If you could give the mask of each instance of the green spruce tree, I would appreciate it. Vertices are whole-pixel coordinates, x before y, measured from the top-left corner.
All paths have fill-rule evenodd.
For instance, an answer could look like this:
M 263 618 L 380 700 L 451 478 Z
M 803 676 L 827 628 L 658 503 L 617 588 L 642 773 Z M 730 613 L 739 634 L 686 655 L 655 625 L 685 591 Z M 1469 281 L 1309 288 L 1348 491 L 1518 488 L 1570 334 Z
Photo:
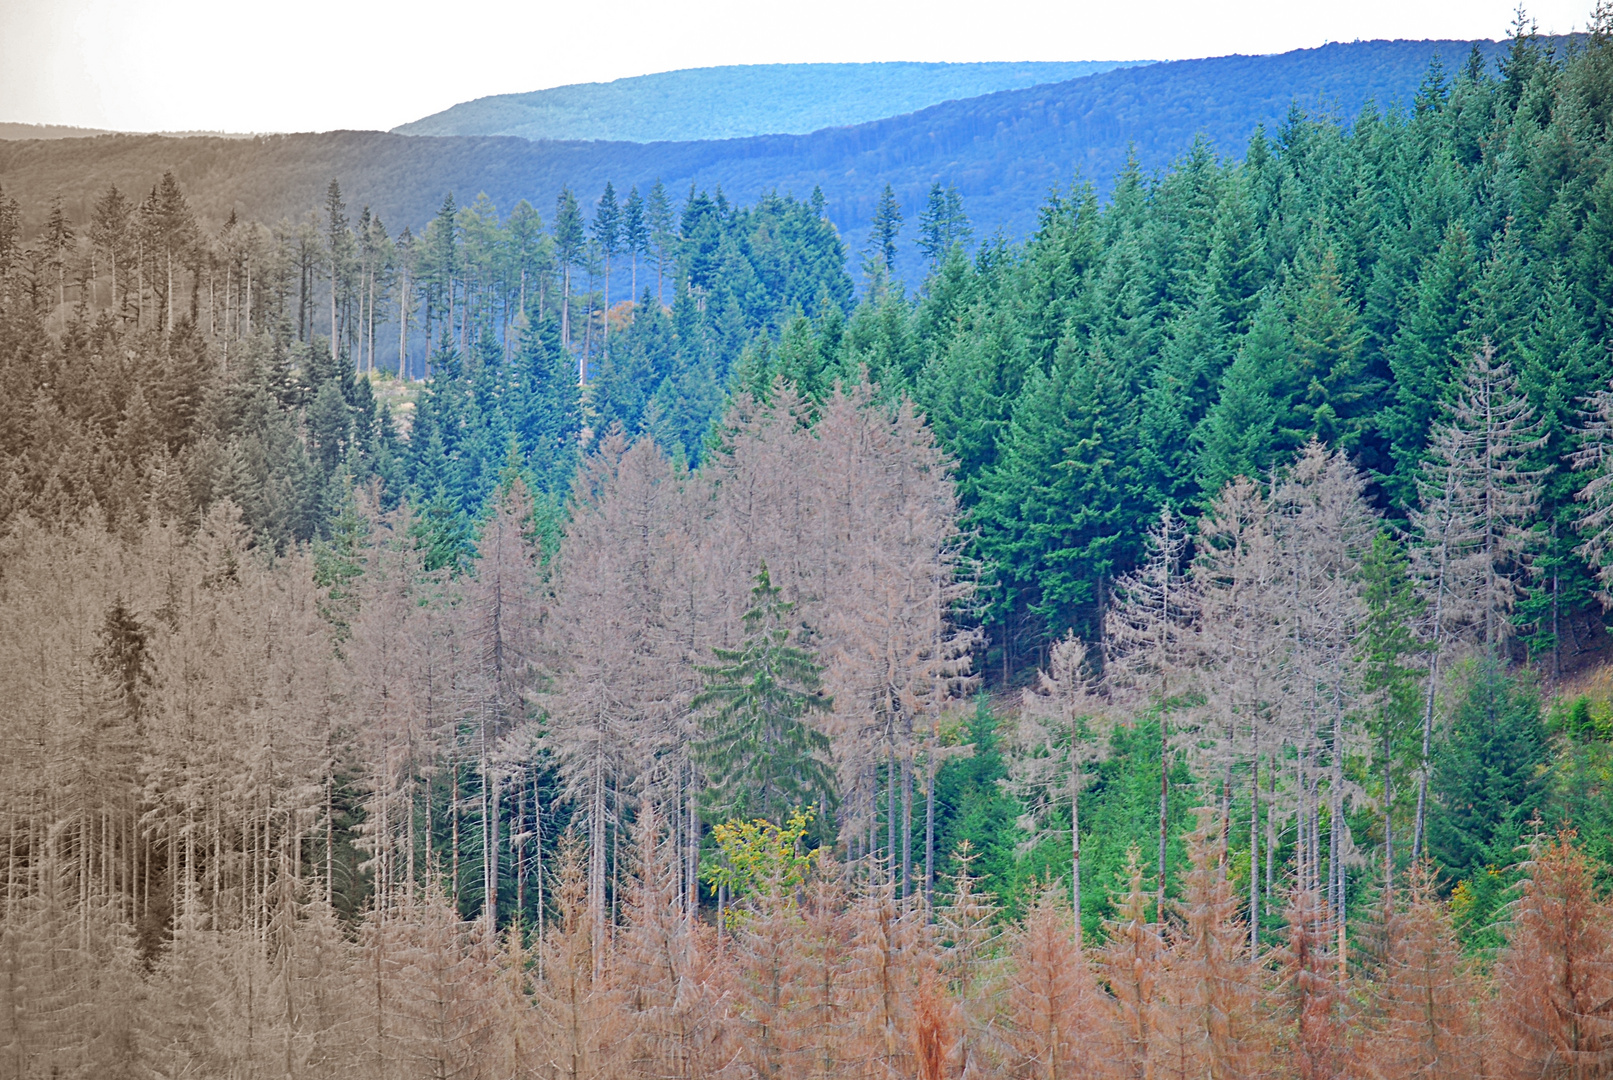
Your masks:
M 715 822 L 754 816 L 777 820 L 793 809 L 815 804 L 826 809 L 834 797 L 828 737 L 812 723 L 812 716 L 830 711 L 833 701 L 821 690 L 821 669 L 803 627 L 790 625 L 794 605 L 780 599 L 782 590 L 772 583 L 765 563 L 756 575 L 751 607 L 743 616 L 744 640 L 739 649 L 713 649 L 717 664 L 700 667 L 707 686 L 691 703 L 702 715 L 698 753 L 708 781 L 702 800 L 706 819 Z

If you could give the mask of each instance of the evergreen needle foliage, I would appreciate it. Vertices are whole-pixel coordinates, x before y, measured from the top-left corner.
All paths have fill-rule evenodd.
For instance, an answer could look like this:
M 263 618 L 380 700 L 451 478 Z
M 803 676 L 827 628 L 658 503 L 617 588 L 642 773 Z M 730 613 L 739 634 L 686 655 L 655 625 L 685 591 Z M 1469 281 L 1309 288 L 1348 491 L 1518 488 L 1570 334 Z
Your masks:
M 794 605 L 780 599 L 782 589 L 774 585 L 764 563 L 755 576 L 750 607 L 741 618 L 745 641 L 739 649 L 713 648 L 718 664 L 698 667 L 707 687 L 691 701 L 691 707 L 702 712 L 699 758 L 709 780 L 702 797 L 704 812 L 712 822 L 754 816 L 770 818 L 809 804 L 826 808 L 833 788 L 828 737 L 810 721 L 813 715 L 831 712 L 834 703 L 822 692 L 821 669 L 813 652 L 802 644 L 805 628 L 789 625 Z

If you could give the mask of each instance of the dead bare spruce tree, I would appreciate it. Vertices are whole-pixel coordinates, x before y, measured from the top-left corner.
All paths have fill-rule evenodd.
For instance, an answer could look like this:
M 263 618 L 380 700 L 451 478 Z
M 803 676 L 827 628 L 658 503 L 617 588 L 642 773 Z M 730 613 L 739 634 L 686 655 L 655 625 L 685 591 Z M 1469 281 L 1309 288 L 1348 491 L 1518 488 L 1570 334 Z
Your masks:
M 1543 474 L 1529 467 L 1528 456 L 1542 444 L 1540 425 L 1509 364 L 1499 360 L 1488 341 L 1464 365 L 1455 398 L 1431 434 L 1425 465 L 1418 483 L 1419 505 L 1410 515 L 1419 541 L 1412 547 L 1412 566 L 1427 607 L 1430 647 L 1412 860 L 1420 859 L 1423 849 L 1429 767 L 1441 666 L 1454 646 L 1475 639 L 1493 653 L 1510 634 L 1509 614 L 1519 593 L 1528 539 L 1527 523 L 1538 503 Z
M 1149 553 L 1140 569 L 1116 583 L 1114 601 L 1105 618 L 1106 669 L 1109 685 L 1121 702 L 1156 712 L 1159 721 L 1161 762 L 1156 909 L 1162 913 L 1166 889 L 1171 733 L 1170 712 L 1176 699 L 1189 689 L 1200 608 L 1199 592 L 1187 572 L 1190 543 L 1181 518 L 1166 507 L 1149 534 Z
M 1101 757 L 1106 747 L 1107 725 L 1104 703 L 1089 665 L 1087 647 L 1072 635 L 1052 645 L 1048 668 L 1038 672 L 1038 686 L 1023 693 L 1020 715 L 1014 736 L 1018 751 L 1011 764 L 1010 781 L 1025 811 L 1020 823 L 1026 835 L 1021 848 L 1027 852 L 1052 834 L 1052 821 L 1063 807 L 1069 807 L 1072 863 L 1070 900 L 1077 943 L 1081 937 L 1081 850 L 1079 800 L 1089 778 L 1086 765 Z
M 535 546 L 527 535 L 533 502 L 519 477 L 510 479 L 498 496 L 494 512 L 485 524 L 479 541 L 475 575 L 467 588 L 467 611 L 474 623 L 470 631 L 477 653 L 478 688 L 476 750 L 480 780 L 483 868 L 482 882 L 484 933 L 492 935 L 497 923 L 501 844 L 499 832 L 503 788 L 514 771 L 501 759 L 499 744 L 524 719 L 534 680 L 542 613 L 539 602 Z
M 1203 614 L 1197 655 L 1205 670 L 1207 743 L 1222 773 L 1221 819 L 1229 827 L 1236 768 L 1247 766 L 1250 814 L 1249 949 L 1257 954 L 1261 893 L 1261 783 L 1270 779 L 1286 748 L 1283 705 L 1292 667 L 1290 615 L 1293 606 L 1283 601 L 1281 564 L 1270 504 L 1263 489 L 1247 478 L 1237 478 L 1224 488 L 1199 523 L 1201 546 L 1193 569 L 1202 597 Z M 1266 806 L 1268 860 L 1275 845 L 1275 807 Z
M 1297 877 L 1325 895 L 1331 927 L 1343 935 L 1347 864 L 1356 857 L 1343 810 L 1359 794 L 1345 770 L 1346 759 L 1361 749 L 1354 716 L 1364 699 L 1364 677 L 1356 643 L 1367 614 L 1359 574 L 1375 530 L 1375 519 L 1362 498 L 1363 480 L 1345 456 L 1313 440 L 1266 488 L 1242 477 L 1226 485 L 1200 523 L 1193 573 L 1199 608 L 1192 655 L 1204 704 L 1195 714 L 1199 771 L 1219 788 L 1219 821 L 1229 829 L 1240 773 L 1247 778 L 1250 864 L 1248 941 L 1251 954 L 1258 953 L 1260 916 L 1275 887 L 1275 855 L 1288 822 L 1294 826 Z M 1264 908 L 1259 867 L 1262 850 L 1266 856 Z
M 663 539 L 676 493 L 676 481 L 670 464 L 650 440 L 642 440 L 629 448 L 619 432 L 611 435 L 578 479 L 578 504 L 561 552 L 553 619 L 547 629 L 561 663 L 551 704 L 553 722 L 544 737 L 561 770 L 566 796 L 574 801 L 588 840 L 587 895 L 593 917 L 593 946 L 600 951 L 605 947 L 612 872 L 618 865 L 622 805 L 652 754 L 676 685 L 664 649 Z
M 1289 635 L 1289 658 L 1282 722 L 1292 762 L 1298 833 L 1298 876 L 1302 888 L 1316 891 L 1323 899 L 1330 925 L 1336 933 L 1342 963 L 1346 899 L 1346 861 L 1354 856 L 1354 844 L 1345 821 L 1346 802 L 1352 795 L 1345 771 L 1346 758 L 1359 749 L 1360 732 L 1351 718 L 1362 699 L 1363 673 L 1356 644 L 1366 613 L 1359 570 L 1375 530 L 1375 522 L 1362 497 L 1363 480 L 1342 451 L 1330 452 L 1314 439 L 1301 453 L 1273 495 L 1273 517 L 1282 570 L 1276 598 L 1289 606 L 1283 620 Z M 1323 806 L 1330 826 L 1325 842 L 1320 832 Z M 1328 880 L 1321 880 L 1325 852 Z
M 354 736 L 370 769 L 364 841 L 371 859 L 361 868 L 370 870 L 374 884 L 373 910 L 379 918 L 414 901 L 418 883 L 431 877 L 434 869 L 426 865 L 425 821 L 419 813 L 420 787 L 429 780 L 439 761 L 452 756 L 459 693 L 444 694 L 433 659 L 441 655 L 438 638 L 447 628 L 433 610 L 450 597 L 442 574 L 427 574 L 409 531 L 414 521 L 406 505 L 390 516 L 373 519 L 356 593 L 357 607 L 344 648 L 348 659 L 346 697 L 355 728 Z
M 829 667 L 826 681 L 838 705 L 834 729 L 843 787 L 873 823 L 880 767 L 883 763 L 886 811 L 885 864 L 904 898 L 927 892 L 934 873 L 933 828 L 926 831 L 924 882 L 914 882 L 912 841 L 915 768 L 921 755 L 932 768 L 939 755 L 932 731 L 943 703 L 967 685 L 973 634 L 956 625 L 951 613 L 969 595 L 969 585 L 958 578 L 961 539 L 957 527 L 958 505 L 946 462 L 930 433 L 905 404 L 892 418 L 873 402 L 866 386 L 827 401 L 805 460 L 810 470 L 803 478 L 833 476 L 835 483 L 817 486 L 815 531 L 827 546 L 822 600 Z M 878 837 L 870 836 L 867 854 L 880 850 Z M 926 822 L 933 822 L 933 804 L 927 800 Z
M 895 880 L 904 896 L 926 890 L 933 879 L 933 774 L 943 753 L 935 734 L 941 706 L 968 686 L 974 633 L 955 616 L 973 592 L 962 563 L 957 498 L 945 456 L 909 405 L 888 412 L 865 384 L 841 389 L 822 405 L 815 424 L 808 423 L 812 411 L 782 382 L 765 408 L 743 398 L 736 406 L 731 435 L 709 469 L 711 516 L 703 552 L 714 565 L 730 568 L 718 608 L 727 647 L 732 647 L 752 573 L 763 562 L 805 625 L 812 627 L 835 712 L 825 723 L 842 797 L 837 823 L 852 855 Z M 919 880 L 912 838 L 916 783 L 925 780 L 924 875 Z M 874 828 L 883 808 L 886 828 L 882 838 Z

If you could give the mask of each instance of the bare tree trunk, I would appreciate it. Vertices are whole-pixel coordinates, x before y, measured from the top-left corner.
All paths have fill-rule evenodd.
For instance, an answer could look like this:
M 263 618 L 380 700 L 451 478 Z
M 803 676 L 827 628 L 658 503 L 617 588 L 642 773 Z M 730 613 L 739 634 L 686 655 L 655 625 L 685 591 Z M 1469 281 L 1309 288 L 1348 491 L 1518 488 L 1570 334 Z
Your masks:
M 1259 789 L 1260 761 L 1257 741 L 1252 758 L 1251 781 L 1250 857 L 1249 920 L 1250 935 L 1249 940 L 1250 955 L 1252 960 L 1258 958 L 1260 908 L 1259 903 L 1259 845 L 1260 793 Z
M 621 836 L 623 823 L 621 790 L 619 782 L 613 786 L 613 828 L 611 859 L 612 881 L 611 896 L 610 941 L 613 945 L 615 932 L 620 918 L 620 908 L 622 889 L 621 862 Z
M 236 316 L 238 306 L 233 275 L 233 262 L 226 263 L 226 295 L 224 309 L 224 322 L 225 330 L 222 347 L 223 370 L 228 373 L 228 361 L 229 345 L 232 338 L 238 331 Z
M 912 891 L 912 827 L 913 779 L 912 760 L 910 754 L 904 753 L 901 759 L 902 804 L 901 850 L 902 864 L 902 896 L 904 900 L 910 898 Z
M 333 252 L 331 263 L 330 296 L 330 356 L 334 362 L 338 357 L 337 303 L 338 271 L 335 257 Z
M 1082 784 L 1081 766 L 1077 754 L 1078 734 L 1072 726 L 1071 737 L 1071 753 L 1072 771 L 1071 780 L 1072 900 L 1072 910 L 1076 942 L 1079 947 L 1082 940 L 1081 852 L 1079 817 L 1079 796 Z
M 689 783 L 686 795 L 687 801 L 688 833 L 687 873 L 688 909 L 691 922 L 698 917 L 699 901 L 699 888 L 698 861 L 700 845 L 700 828 L 696 780 L 692 760 L 689 765 Z
M 890 744 L 887 768 L 887 857 L 889 861 L 889 882 L 895 886 L 899 868 L 897 859 L 898 855 L 897 811 L 899 778 L 896 749 L 893 738 Z
M 383 965 L 383 959 L 385 936 L 378 925 L 375 935 L 374 987 L 375 993 L 376 1017 L 375 1039 L 376 1049 L 376 1080 L 383 1080 L 387 1077 L 385 1045 L 385 1007 Z
M 1335 674 L 1333 739 L 1330 792 L 1330 889 L 1334 906 L 1334 916 L 1342 932 L 1345 916 L 1344 872 L 1343 861 L 1344 828 L 1343 811 L 1344 769 L 1344 707 L 1338 696 L 1337 674 Z
M 1434 649 L 1431 654 L 1423 724 L 1418 788 L 1411 859 L 1414 864 L 1421 858 L 1424 834 L 1426 804 L 1430 771 L 1431 739 L 1442 642 L 1439 622 L 1443 597 L 1442 590 L 1436 600 Z
M 1162 703 L 1160 718 L 1161 740 L 1161 778 L 1159 812 L 1158 858 L 1158 875 L 1156 905 L 1156 918 L 1162 921 L 1164 917 L 1163 905 L 1165 900 L 1167 860 L 1169 780 L 1168 767 L 1169 729 Z
M 589 288 L 585 304 L 585 330 L 581 364 L 584 375 L 582 381 L 586 382 L 591 348 L 592 317 L 593 313 L 592 302 L 592 279 L 590 274 Z
M 926 909 L 933 908 L 935 839 L 935 791 L 938 772 L 935 751 L 939 742 L 934 731 L 926 758 L 926 806 L 924 896 Z
M 1295 811 L 1296 828 L 1295 847 L 1295 885 L 1301 891 L 1310 888 L 1309 867 L 1308 791 L 1306 787 L 1303 770 L 1295 765 L 1297 803 Z
M 498 888 L 500 865 L 499 813 L 500 795 L 497 779 L 484 764 L 484 839 L 484 915 L 489 933 L 497 929 Z
M 325 872 L 326 902 L 328 906 L 334 904 L 334 825 L 333 802 L 333 773 L 327 769 L 326 784 L 326 831 Z
M 865 854 L 868 864 L 867 877 L 871 883 L 877 874 L 879 857 L 878 836 L 879 782 L 877 757 L 869 762 L 867 799 L 868 811 L 868 825 L 867 846 Z
M 512 824 L 511 837 L 512 858 L 516 889 L 515 924 L 519 928 L 524 920 L 525 900 L 525 863 L 523 842 L 519 840 L 525 827 L 526 807 L 526 782 L 523 776 L 518 782 L 516 789 L 516 816 Z
M 595 969 L 597 974 L 601 962 L 605 933 L 606 830 L 605 821 L 604 763 L 601 748 L 595 758 L 590 811 L 590 834 L 589 903 L 593 920 Z
M 1273 813 L 1275 802 L 1277 766 L 1273 764 L 1268 767 L 1267 792 L 1265 889 L 1264 893 L 1265 904 L 1268 908 L 1274 886 L 1275 864 L 1275 855 L 1278 844 L 1276 830 L 1276 822 Z
M 409 291 L 407 268 L 402 271 L 399 295 L 399 378 L 406 383 L 409 379 L 407 360 L 407 336 L 409 321 L 408 313 Z
M 1385 900 L 1389 899 L 1393 891 L 1395 863 L 1394 855 L 1393 802 L 1391 744 L 1390 733 L 1386 723 L 1384 730 L 1383 759 L 1384 841 L 1383 849 L 1384 867 L 1383 885 Z
M 459 763 L 456 759 L 453 766 L 453 776 L 450 809 L 451 825 L 451 863 L 452 867 L 451 878 L 451 893 L 454 910 L 458 913 L 460 898 L 460 841 L 459 834 L 460 812 L 459 785 Z
M 561 318 L 561 336 L 562 344 L 569 348 L 571 344 L 571 340 L 569 316 L 569 306 L 570 266 L 563 267 L 562 276 L 563 292 Z M 585 371 L 579 367 L 579 382 L 585 382 Z
M 415 799 L 414 754 L 411 745 L 409 756 L 408 796 L 406 802 L 406 840 L 407 850 L 406 863 L 407 889 L 405 893 L 405 907 L 412 908 L 417 880 L 416 845 L 415 818 L 416 820 Z
M 537 912 L 538 978 L 542 979 L 542 966 L 544 950 L 545 912 L 543 851 L 543 827 L 540 791 L 534 779 L 533 802 L 533 823 L 535 844 L 534 889 Z
M 368 358 L 366 364 L 366 374 L 373 373 L 375 357 L 375 275 L 373 265 L 369 270 L 368 279 L 368 296 L 366 322 L 366 335 L 368 339 Z

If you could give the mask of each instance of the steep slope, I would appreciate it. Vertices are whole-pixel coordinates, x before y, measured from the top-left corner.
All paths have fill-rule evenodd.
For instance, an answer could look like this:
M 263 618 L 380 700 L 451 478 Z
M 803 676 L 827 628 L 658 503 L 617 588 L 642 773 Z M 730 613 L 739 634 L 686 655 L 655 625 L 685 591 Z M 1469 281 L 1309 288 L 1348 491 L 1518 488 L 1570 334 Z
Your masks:
M 393 229 L 425 222 L 451 190 L 462 203 L 485 191 L 502 210 L 525 197 L 547 217 L 563 184 L 590 203 L 609 179 L 621 190 L 662 179 L 675 195 L 696 187 L 719 187 L 745 202 L 772 188 L 803 196 L 821 186 L 832 221 L 859 247 L 881 189 L 889 181 L 902 201 L 911 234 L 931 183 L 956 183 L 979 236 L 1000 228 L 1013 236 L 1028 232 L 1050 187 L 1084 176 L 1105 189 L 1131 153 L 1145 170 L 1160 167 L 1203 134 L 1219 152 L 1241 155 L 1258 124 L 1274 131 L 1293 107 L 1351 117 L 1368 102 L 1409 104 L 1436 54 L 1453 70 L 1474 46 L 1456 41 L 1396 41 L 1341 44 L 1265 57 L 1236 56 L 1155 64 L 960 101 L 854 127 L 722 141 L 645 143 L 535 142 L 508 137 L 413 137 L 373 131 L 259 137 L 246 140 L 120 136 L 48 141 L 0 142 L 0 186 L 34 208 L 60 193 L 75 220 L 85 220 L 94 195 L 113 182 L 130 191 L 147 189 L 165 169 L 173 169 L 199 212 L 216 222 L 233 210 L 260 221 L 298 215 L 319 204 L 330 178 L 339 177 L 351 205 L 369 204 Z M 1480 51 L 1492 62 L 1503 46 L 1480 41 Z
M 392 130 L 399 134 L 438 136 L 513 136 L 535 140 L 682 141 L 737 138 L 765 134 L 804 134 L 827 127 L 852 125 L 918 110 L 943 102 L 1092 75 L 1144 62 L 1092 61 L 1085 62 L 921 63 L 907 62 L 740 65 L 672 71 L 600 83 L 576 84 L 522 94 L 497 95 L 466 102 Z

